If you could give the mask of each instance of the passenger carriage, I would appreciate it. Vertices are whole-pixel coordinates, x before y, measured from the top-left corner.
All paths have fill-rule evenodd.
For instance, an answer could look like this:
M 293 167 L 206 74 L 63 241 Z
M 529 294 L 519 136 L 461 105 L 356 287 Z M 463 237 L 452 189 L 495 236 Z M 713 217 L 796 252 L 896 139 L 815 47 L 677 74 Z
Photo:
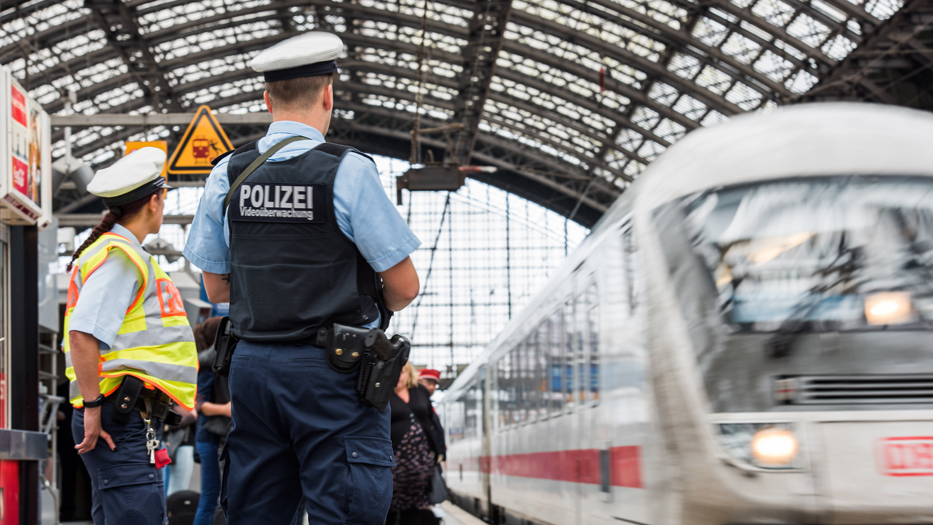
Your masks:
M 692 132 L 656 160 L 613 206 L 551 280 L 478 359 L 456 379 L 440 407 L 448 438 L 446 477 L 454 501 L 495 523 L 589 524 L 594 523 L 714 525 L 764 523 L 797 524 L 933 524 L 933 282 L 933 115 L 912 110 L 855 104 L 817 104 L 737 117 L 724 124 Z

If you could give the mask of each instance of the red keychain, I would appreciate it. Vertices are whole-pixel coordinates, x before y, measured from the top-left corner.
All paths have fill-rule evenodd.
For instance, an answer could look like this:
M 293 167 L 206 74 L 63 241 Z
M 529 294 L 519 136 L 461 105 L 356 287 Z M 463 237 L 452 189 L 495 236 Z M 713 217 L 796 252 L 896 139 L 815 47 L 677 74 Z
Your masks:
M 162 448 L 154 452 L 155 464 L 157 469 L 160 469 L 172 463 L 166 448 Z

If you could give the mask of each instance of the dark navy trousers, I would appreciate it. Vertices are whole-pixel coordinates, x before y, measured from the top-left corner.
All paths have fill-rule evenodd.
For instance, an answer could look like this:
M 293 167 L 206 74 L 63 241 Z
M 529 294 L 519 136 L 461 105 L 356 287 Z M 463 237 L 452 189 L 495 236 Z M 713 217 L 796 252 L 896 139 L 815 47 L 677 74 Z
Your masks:
M 111 415 L 114 407 L 111 403 L 104 403 L 101 408 L 102 429 L 109 433 L 117 449 L 112 451 L 103 439 L 98 439 L 95 449 L 81 456 L 89 472 L 92 486 L 92 516 L 95 525 L 162 525 L 165 519 L 165 500 L 162 474 L 150 461 L 146 446 L 146 425 L 139 412 L 131 412 L 129 423 L 121 424 L 114 422 Z M 73 411 L 72 431 L 75 442 L 80 444 L 84 438 L 84 408 Z M 157 439 L 162 439 L 162 424 L 153 423 Z
M 344 374 L 334 371 L 326 365 L 323 349 L 308 345 L 251 343 L 241 340 L 232 359 L 229 381 L 232 400 L 233 428 L 228 436 L 223 455 L 225 459 L 222 502 L 228 525 L 281 525 L 291 523 L 303 498 L 313 524 L 383 525 L 391 501 L 392 491 L 391 467 L 395 465 L 390 437 L 390 412 L 361 404 L 355 391 L 356 373 Z

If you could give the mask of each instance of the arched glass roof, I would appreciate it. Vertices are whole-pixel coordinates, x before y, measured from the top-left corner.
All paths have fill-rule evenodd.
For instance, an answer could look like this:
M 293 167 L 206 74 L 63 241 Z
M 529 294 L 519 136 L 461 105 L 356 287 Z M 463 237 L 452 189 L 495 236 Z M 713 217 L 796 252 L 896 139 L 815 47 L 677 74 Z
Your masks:
M 77 93 L 76 113 L 186 113 L 205 103 L 220 113 L 262 112 L 262 80 L 247 63 L 260 50 L 296 33 L 317 29 L 339 33 L 347 47 L 337 91 L 339 99 L 329 140 L 346 142 L 369 152 L 408 159 L 415 111 L 421 111 L 421 129 L 463 124 L 463 130 L 422 135 L 423 154 L 500 167 L 499 173 L 476 175 L 480 180 L 521 195 L 589 225 L 652 160 L 686 132 L 744 112 L 796 101 L 860 44 L 864 36 L 899 10 L 901 0 L 376 0 L 17 0 L 0 2 L 0 59 L 50 113 L 63 114 L 69 89 Z M 122 140 L 150 135 L 178 140 L 178 128 L 101 127 L 76 130 L 74 154 L 94 163 L 107 163 Z M 261 126 L 240 126 L 228 131 L 236 144 L 262 134 Z M 56 130 L 54 156 L 63 154 L 62 131 Z

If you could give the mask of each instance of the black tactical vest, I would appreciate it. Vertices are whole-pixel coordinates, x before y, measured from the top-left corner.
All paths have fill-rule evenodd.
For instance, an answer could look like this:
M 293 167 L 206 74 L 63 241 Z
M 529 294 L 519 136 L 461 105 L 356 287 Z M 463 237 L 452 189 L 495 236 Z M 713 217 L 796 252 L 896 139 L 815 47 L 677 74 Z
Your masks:
M 230 315 L 236 336 L 252 342 L 310 342 L 319 328 L 336 323 L 359 327 L 374 321 L 381 312 L 383 328 L 388 324 L 389 314 L 382 301 L 381 280 L 356 247 L 339 229 L 334 211 L 333 194 L 335 176 L 343 156 L 353 148 L 326 143 L 286 161 L 268 161 L 258 167 L 233 194 L 227 213 L 229 223 L 231 260 L 230 293 Z M 230 157 L 227 172 L 231 184 L 260 153 L 255 142 L 239 147 Z

